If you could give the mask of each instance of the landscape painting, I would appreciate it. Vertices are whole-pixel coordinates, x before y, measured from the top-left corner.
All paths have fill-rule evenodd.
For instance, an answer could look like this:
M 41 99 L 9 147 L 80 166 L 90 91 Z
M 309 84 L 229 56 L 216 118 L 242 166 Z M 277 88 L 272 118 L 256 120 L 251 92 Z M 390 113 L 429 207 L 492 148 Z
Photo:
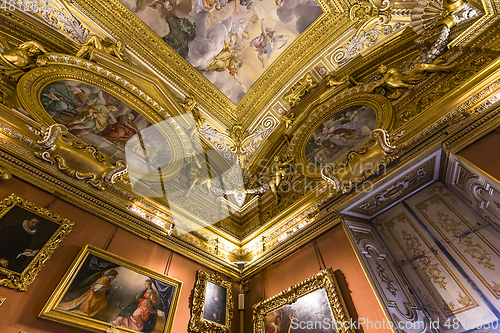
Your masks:
M 181 56 L 200 72 L 232 101 L 236 104 L 259 77 L 286 48 L 312 23 L 324 12 L 316 1 L 312 0 L 121 0 L 123 4 L 135 14 Z
M 348 107 L 337 113 L 322 123 L 314 132 L 306 144 L 305 153 L 306 160 L 310 163 L 319 166 L 334 163 L 344 157 L 349 150 L 355 149 L 368 139 L 375 126 L 376 120 L 376 116 L 375 112 L 371 107 L 364 105 L 357 105 Z

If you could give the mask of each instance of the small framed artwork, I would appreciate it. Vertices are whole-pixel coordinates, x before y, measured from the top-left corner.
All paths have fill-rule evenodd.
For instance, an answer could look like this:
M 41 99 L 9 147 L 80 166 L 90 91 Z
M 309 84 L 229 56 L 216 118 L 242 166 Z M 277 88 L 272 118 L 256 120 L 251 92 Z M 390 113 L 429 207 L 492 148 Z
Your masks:
M 182 282 L 133 263 L 101 249 L 86 244 L 79 254 L 40 313 L 39 317 L 96 332 L 132 332 L 165 333 L 171 332 L 174 318 L 182 285 Z
M 327 268 L 314 275 L 306 280 L 254 305 L 253 310 L 253 333 L 259 333 L 336 333 L 354 333 L 354 329 L 350 326 L 351 322 L 332 269 Z
M 73 228 L 74 222 L 64 218 L 15 195 L 12 194 L 0 201 L 0 275 L 5 276 L 0 278 L 0 285 L 23 291 L 31 284 L 46 262 Z
M 233 314 L 232 283 L 223 280 L 216 273 L 210 274 L 200 270 L 197 273 L 197 278 L 193 294 L 191 313 L 191 318 L 189 324 L 189 331 L 200 333 L 213 332 L 215 333 L 230 332 L 231 321 Z

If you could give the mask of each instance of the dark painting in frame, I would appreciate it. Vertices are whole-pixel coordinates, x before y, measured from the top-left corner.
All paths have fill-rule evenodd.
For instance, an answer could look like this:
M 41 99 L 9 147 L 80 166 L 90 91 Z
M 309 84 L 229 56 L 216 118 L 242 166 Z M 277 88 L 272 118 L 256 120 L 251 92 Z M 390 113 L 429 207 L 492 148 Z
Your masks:
M 23 291 L 32 283 L 46 262 L 72 229 L 75 223 L 30 202 L 14 194 L 11 194 L 0 202 L 0 275 L 1 273 L 0 285 Z

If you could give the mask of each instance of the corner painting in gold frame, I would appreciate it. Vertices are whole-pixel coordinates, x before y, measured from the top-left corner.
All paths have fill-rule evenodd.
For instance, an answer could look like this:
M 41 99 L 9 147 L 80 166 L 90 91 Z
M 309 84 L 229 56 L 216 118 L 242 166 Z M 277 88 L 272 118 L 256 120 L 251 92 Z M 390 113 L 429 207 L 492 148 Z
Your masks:
M 197 279 L 193 293 L 191 312 L 191 318 L 189 324 L 189 332 L 204 333 L 208 332 L 217 333 L 230 332 L 231 322 L 233 314 L 232 285 L 230 282 L 224 281 L 216 273 L 210 274 L 200 270 L 197 273 Z
M 0 285 L 23 291 L 32 283 L 47 261 L 72 229 L 75 223 L 13 194 L 11 194 L 0 202 Z
M 103 250 L 86 244 L 79 254 L 40 313 L 39 317 L 96 332 L 136 332 L 167 333 L 171 332 L 182 285 L 182 282 L 143 267 Z
M 293 332 L 297 333 L 308 332 L 320 333 L 324 332 L 355 333 L 350 326 L 350 318 L 338 287 L 332 268 L 328 268 L 270 298 L 253 305 L 253 333 L 282 332 Z

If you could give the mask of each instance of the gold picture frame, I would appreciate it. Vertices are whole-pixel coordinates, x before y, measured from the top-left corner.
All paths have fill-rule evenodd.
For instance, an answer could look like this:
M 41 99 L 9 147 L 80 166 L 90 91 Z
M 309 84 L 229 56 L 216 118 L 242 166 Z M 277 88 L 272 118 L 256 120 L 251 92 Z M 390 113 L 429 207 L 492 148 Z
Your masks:
M 233 314 L 232 283 L 222 280 L 220 276 L 215 273 L 209 274 L 200 270 L 197 273 L 197 278 L 192 298 L 191 316 L 188 330 L 189 332 L 204 333 L 208 332 L 217 333 L 230 332 L 231 322 Z M 218 298 L 221 294 L 226 296 Z
M 5 302 L 6 298 L 1 296 L 0 297 L 0 306 Z
M 278 310 L 283 309 L 287 306 L 297 303 L 302 297 L 308 296 L 323 289 L 327 299 L 333 318 L 335 324 L 342 323 L 337 325 L 337 333 L 354 333 L 353 327 L 349 327 L 351 320 L 344 302 L 332 268 L 326 268 L 307 279 L 285 290 L 274 296 L 253 305 L 253 319 L 252 323 L 253 329 L 253 333 L 266 333 L 265 317 L 274 313 Z M 294 323 L 292 317 L 290 317 L 292 323 Z M 297 318 L 297 324 L 300 322 Z
M 182 282 L 139 265 L 106 251 L 87 244 L 78 255 L 40 313 L 38 317 L 96 332 L 138 332 L 147 325 L 154 328 L 152 332 L 171 333 L 182 286 Z M 132 315 L 138 308 L 148 311 L 147 315 L 140 316 L 143 320 L 141 328 L 136 327 L 132 328 Z M 105 318 L 116 318 L 111 323 Z M 73 295 L 80 295 L 75 300 Z M 140 323 L 134 320 L 134 325 Z M 163 328 L 158 327 L 163 323 Z
M 369 94 L 360 90 L 353 88 L 339 95 L 332 95 L 325 99 L 322 103 L 306 104 L 296 111 L 297 114 L 312 114 L 312 116 L 301 119 L 287 135 L 291 138 L 288 154 L 294 158 L 297 170 L 306 176 L 312 178 L 322 178 L 321 173 L 321 169 L 327 164 L 337 163 L 347 156 L 345 154 L 335 153 L 337 157 L 336 162 L 329 161 L 320 166 L 312 163 L 306 156 L 306 149 L 314 133 L 318 131 L 328 121 L 335 116 L 340 116 L 348 110 L 357 107 L 367 107 L 371 109 L 375 116 L 375 123 L 372 131 L 376 129 L 389 130 L 395 119 L 395 114 L 391 103 L 385 96 L 374 94 Z M 361 143 L 357 149 L 371 146 L 374 140 L 368 135 L 363 143 Z
M 0 274 L 7 277 L 0 279 L 0 285 L 23 291 L 27 290 L 28 285 L 32 283 L 47 261 L 72 229 L 75 223 L 44 208 L 36 205 L 12 193 L 0 202 L 0 241 L 2 245 L 0 249 L 0 259 L 2 263 L 0 267 Z M 38 221 L 33 227 L 28 225 L 34 219 Z

